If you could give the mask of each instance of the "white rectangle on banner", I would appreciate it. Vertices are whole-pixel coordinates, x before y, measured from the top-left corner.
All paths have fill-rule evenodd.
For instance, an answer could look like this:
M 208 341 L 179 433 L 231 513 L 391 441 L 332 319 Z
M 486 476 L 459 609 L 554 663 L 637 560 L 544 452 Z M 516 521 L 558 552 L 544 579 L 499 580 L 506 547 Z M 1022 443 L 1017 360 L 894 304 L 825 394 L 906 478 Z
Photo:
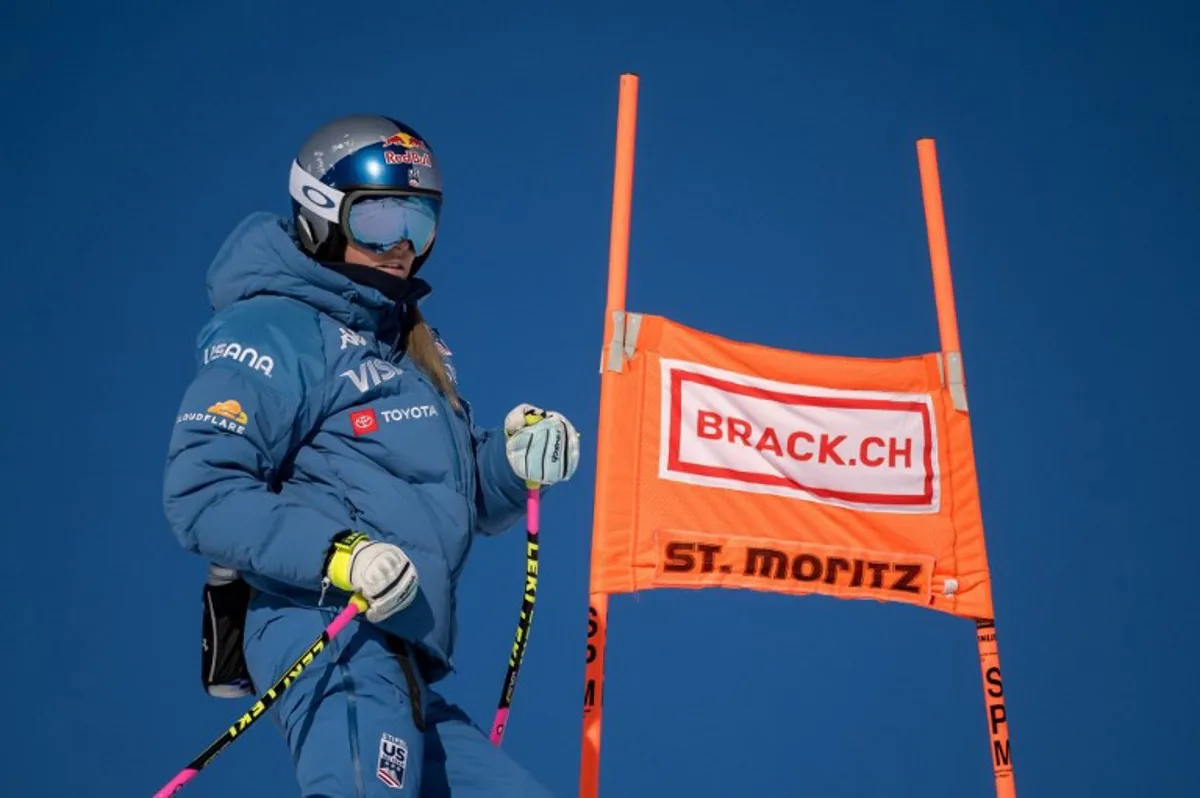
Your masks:
M 662 358 L 662 411 L 659 478 L 708 487 L 772 494 L 864 511 L 934 514 L 939 509 L 941 493 L 937 451 L 937 429 L 930 395 L 835 389 L 772 381 L 689 362 Z

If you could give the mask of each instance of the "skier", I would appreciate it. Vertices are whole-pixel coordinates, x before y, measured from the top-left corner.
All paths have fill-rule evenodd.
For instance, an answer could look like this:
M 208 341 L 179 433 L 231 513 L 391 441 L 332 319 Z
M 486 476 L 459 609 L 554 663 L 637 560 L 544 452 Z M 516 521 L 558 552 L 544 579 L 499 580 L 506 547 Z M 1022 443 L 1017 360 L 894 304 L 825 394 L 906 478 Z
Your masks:
M 205 598 L 204 686 L 213 696 L 240 697 L 266 689 L 317 637 L 356 591 L 369 605 L 281 696 L 275 708 L 304 798 L 546 796 L 550 793 L 432 687 L 454 669 L 457 584 L 476 533 L 497 534 L 522 520 L 527 479 L 544 487 L 572 478 L 579 459 L 578 433 L 564 415 L 521 403 L 495 428 L 480 428 L 459 389 L 450 349 L 418 309 L 431 287 L 417 275 L 434 247 L 442 201 L 442 182 L 431 148 L 414 129 L 389 117 L 353 116 L 332 121 L 309 136 L 291 167 L 292 218 L 252 213 L 229 235 L 209 269 L 207 286 L 214 314 L 198 335 L 197 374 L 186 390 L 170 441 L 163 487 L 165 513 L 180 545 L 210 562 Z

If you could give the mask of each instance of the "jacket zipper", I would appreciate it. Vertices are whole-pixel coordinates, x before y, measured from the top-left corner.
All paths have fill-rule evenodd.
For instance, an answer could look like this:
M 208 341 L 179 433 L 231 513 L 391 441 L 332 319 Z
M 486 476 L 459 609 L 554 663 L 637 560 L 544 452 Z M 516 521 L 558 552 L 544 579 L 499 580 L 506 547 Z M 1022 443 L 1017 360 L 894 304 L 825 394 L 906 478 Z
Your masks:
M 434 401 L 438 403 L 439 413 L 443 420 L 443 424 L 451 442 L 453 458 L 455 483 L 456 490 L 466 495 L 468 485 L 462 462 L 459 440 L 455 434 L 451 418 L 454 412 L 448 401 L 431 381 L 418 369 L 414 368 L 419 380 L 423 381 L 434 396 Z M 389 362 L 396 364 L 395 356 L 400 337 L 398 333 L 387 358 Z
M 456 489 L 462 492 L 465 497 L 467 486 L 467 482 L 462 463 L 462 458 L 460 452 L 460 443 L 455 433 L 452 419 L 453 409 L 448 402 L 432 384 L 431 386 L 441 405 L 444 425 L 449 436 L 452 446 L 456 484 Z
M 414 369 L 417 373 L 417 378 L 425 383 L 433 395 L 443 421 L 443 425 L 449 438 L 452 450 L 453 464 L 456 491 L 463 495 L 468 507 L 468 544 L 460 563 L 452 571 L 452 577 L 456 579 L 465 563 L 470 548 L 471 536 L 470 529 L 474 528 L 476 514 L 471 481 L 463 465 L 459 439 L 455 434 L 452 417 L 454 412 L 449 402 L 431 381 L 418 369 Z M 403 333 L 402 326 L 398 324 L 398 330 L 391 343 L 387 357 L 388 362 L 396 366 L 406 353 L 398 351 Z M 357 511 L 352 508 L 352 514 Z
M 466 495 L 468 486 L 459 450 L 460 444 L 454 433 L 453 422 L 449 419 L 454 410 L 434 384 L 421 373 L 418 378 L 423 380 L 434 395 L 440 407 L 446 430 L 449 435 L 452 445 L 454 461 L 454 472 L 456 483 L 456 489 Z M 396 333 L 392 340 L 387 357 L 388 362 L 397 365 L 398 361 L 397 354 L 403 334 L 403 325 L 398 317 Z M 402 308 L 398 310 L 398 315 L 404 313 Z M 469 502 L 472 497 L 466 496 Z

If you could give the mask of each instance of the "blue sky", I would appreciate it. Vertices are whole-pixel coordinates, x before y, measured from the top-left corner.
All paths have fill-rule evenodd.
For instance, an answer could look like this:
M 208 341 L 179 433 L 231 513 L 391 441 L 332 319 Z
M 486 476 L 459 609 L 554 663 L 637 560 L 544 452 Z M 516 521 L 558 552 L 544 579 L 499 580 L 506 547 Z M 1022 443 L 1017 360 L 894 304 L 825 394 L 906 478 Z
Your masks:
M 13 411 L 2 446 L 10 608 L 0 675 L 10 727 L 0 788 L 4 796 L 149 795 L 205 746 L 242 708 L 203 696 L 198 679 L 200 563 L 175 545 L 160 509 L 162 463 L 178 402 L 192 372 L 193 336 L 207 317 L 204 272 L 225 235 L 248 211 L 287 209 L 287 166 L 309 129 L 345 112 L 383 112 L 412 123 L 437 151 L 449 193 L 438 250 L 424 271 L 436 290 L 425 308 L 455 350 L 464 387 L 485 419 L 527 399 L 565 412 L 594 441 L 618 78 L 626 70 L 642 76 L 628 306 L 738 339 L 812 352 L 888 357 L 938 348 L 914 139 L 938 139 L 1019 795 L 1197 795 L 1196 562 L 1194 404 L 1200 177 L 1198 12 L 1182 3 L 846 3 L 538 4 L 389 4 L 241 3 L 8 4 L 2 12 L 6 233 L 5 375 Z M 715 590 L 618 596 L 611 604 L 602 796 L 987 796 L 991 787 L 981 683 L 970 623 L 913 607 Z M 505 746 L 560 796 L 575 794 L 578 772 L 594 449 L 572 483 L 544 506 L 543 572 L 534 631 Z M 523 531 L 478 546 L 461 590 L 460 673 L 444 689 L 485 725 L 491 721 L 521 596 Z M 230 747 L 183 794 L 295 796 L 286 748 L 267 722 Z

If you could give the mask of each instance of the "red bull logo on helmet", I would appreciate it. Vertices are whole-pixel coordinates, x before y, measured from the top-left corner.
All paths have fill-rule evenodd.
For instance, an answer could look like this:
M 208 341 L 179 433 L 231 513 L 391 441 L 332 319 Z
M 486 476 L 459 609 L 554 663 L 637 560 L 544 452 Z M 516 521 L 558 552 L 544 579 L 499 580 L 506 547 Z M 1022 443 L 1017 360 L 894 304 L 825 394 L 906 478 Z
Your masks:
M 383 140 L 384 147 L 397 147 L 405 149 L 428 149 L 425 143 L 420 139 L 410 134 L 402 132 L 397 132 Z
M 428 167 L 432 167 L 432 161 L 430 155 L 426 152 L 419 153 L 408 151 L 400 153 L 384 150 L 384 162 L 390 165 L 405 164 L 418 165 Z

